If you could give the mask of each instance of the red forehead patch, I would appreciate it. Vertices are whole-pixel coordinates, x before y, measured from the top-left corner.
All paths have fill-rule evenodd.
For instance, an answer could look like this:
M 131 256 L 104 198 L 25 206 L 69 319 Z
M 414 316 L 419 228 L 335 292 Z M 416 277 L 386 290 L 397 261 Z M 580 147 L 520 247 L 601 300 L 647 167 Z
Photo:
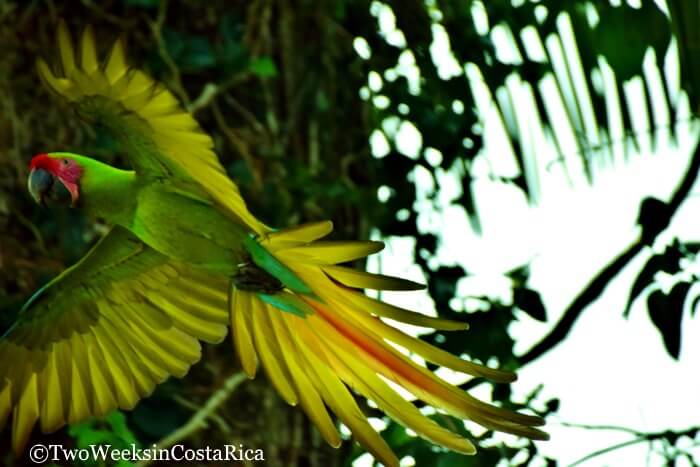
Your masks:
M 46 153 L 42 153 L 33 157 L 30 162 L 29 167 L 30 170 L 38 169 L 42 169 L 57 176 L 58 169 L 60 165 L 60 162 L 50 157 Z

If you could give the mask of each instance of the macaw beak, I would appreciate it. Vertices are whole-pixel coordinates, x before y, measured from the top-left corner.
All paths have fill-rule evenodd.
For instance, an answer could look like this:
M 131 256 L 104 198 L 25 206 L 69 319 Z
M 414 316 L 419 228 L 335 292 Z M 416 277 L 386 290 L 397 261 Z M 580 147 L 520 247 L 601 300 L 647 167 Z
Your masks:
M 73 184 L 68 185 L 60 178 L 41 168 L 36 168 L 30 172 L 28 180 L 28 188 L 31 195 L 37 203 L 43 206 L 53 206 L 74 207 L 79 196 L 77 185 Z
M 45 207 L 45 201 L 44 199 L 46 195 L 52 187 L 54 182 L 54 177 L 48 171 L 38 168 L 40 169 L 33 169 L 30 173 L 28 179 L 28 190 L 35 202 Z

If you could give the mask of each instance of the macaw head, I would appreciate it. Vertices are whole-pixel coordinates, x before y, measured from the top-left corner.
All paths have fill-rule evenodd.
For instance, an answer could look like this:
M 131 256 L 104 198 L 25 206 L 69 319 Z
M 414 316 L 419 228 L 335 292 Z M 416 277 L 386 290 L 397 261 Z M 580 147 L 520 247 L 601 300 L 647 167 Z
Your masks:
M 79 162 L 80 157 L 69 153 L 42 153 L 33 157 L 29 165 L 30 173 L 28 179 L 28 190 L 36 202 L 43 205 L 50 204 L 74 207 L 80 198 L 80 181 L 85 169 Z

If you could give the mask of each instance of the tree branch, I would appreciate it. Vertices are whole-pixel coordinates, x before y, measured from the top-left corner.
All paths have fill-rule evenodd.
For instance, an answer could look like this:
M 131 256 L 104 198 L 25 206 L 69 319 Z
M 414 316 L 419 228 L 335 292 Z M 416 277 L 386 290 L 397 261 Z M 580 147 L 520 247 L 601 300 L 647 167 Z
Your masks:
M 589 305 L 598 298 L 607 286 L 628 263 L 641 251 L 644 246 L 640 236 L 637 240 L 596 275 L 584 290 L 579 293 L 563 314 L 561 318 L 547 335 L 523 355 L 518 358 L 519 365 L 522 366 L 540 357 L 564 340 L 573 327 L 575 322 Z
M 636 436 L 635 438 L 597 450 L 577 460 L 567 467 L 574 467 L 594 458 L 625 447 L 644 442 L 649 443 L 656 441 L 666 441 L 673 446 L 680 437 L 687 437 L 694 438 L 700 430 L 700 426 L 689 428 L 685 430 L 677 431 L 665 431 L 649 433 L 636 432 L 622 428 L 619 428 L 623 431 L 632 431 Z M 584 425 L 579 425 L 578 427 L 589 429 L 615 429 L 616 427 L 605 426 L 601 427 Z M 569 426 L 577 426 L 575 425 L 566 425 Z
M 191 105 L 190 99 L 184 87 L 182 80 L 180 71 L 177 65 L 168 50 L 162 35 L 163 26 L 167 15 L 168 4 L 168 0 L 162 0 L 159 6 L 158 14 L 155 21 L 151 20 L 148 21 L 152 34 L 156 41 L 158 48 L 159 55 L 169 70 L 171 75 L 170 87 L 174 93 L 176 93 L 181 100 L 184 106 L 189 109 Z
M 238 372 L 230 376 L 223 384 L 189 420 L 182 426 L 160 441 L 155 445 L 154 449 L 166 449 L 174 445 L 178 442 L 188 438 L 198 431 L 206 427 L 206 420 L 213 416 L 218 408 L 226 402 L 231 395 L 247 378 L 244 373 Z M 136 467 L 146 467 L 154 461 L 149 460 L 142 460 L 136 464 Z
M 607 286 L 636 255 L 642 250 L 645 245 L 651 245 L 656 237 L 667 228 L 672 218 L 688 195 L 697 178 L 700 167 L 700 144 L 696 144 L 694 152 L 684 177 L 679 184 L 669 203 L 665 205 L 665 216 L 653 228 L 653 232 L 648 232 L 644 230 L 637 240 L 596 275 L 567 308 L 552 330 L 540 341 L 518 359 L 520 366 L 524 365 L 540 357 L 563 341 L 572 329 L 575 322 L 586 308 L 601 295 Z

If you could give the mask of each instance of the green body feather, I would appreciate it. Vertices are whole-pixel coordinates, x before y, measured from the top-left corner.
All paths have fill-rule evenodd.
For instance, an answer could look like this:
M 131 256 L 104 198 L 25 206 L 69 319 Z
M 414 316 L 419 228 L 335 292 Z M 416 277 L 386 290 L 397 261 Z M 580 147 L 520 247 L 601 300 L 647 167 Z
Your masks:
M 132 171 L 121 170 L 83 156 L 69 153 L 53 153 L 51 157 L 69 157 L 77 161 L 82 167 L 80 206 L 94 216 L 130 230 L 143 242 L 162 254 L 205 269 L 231 277 L 235 276 L 247 253 L 256 265 L 277 279 L 289 290 L 306 295 L 313 296 L 311 288 L 287 267 L 263 247 L 249 231 L 217 209 L 211 200 L 204 196 L 190 191 L 176 180 L 152 177 L 139 177 Z M 266 302 L 286 312 L 291 312 L 302 317 L 314 312 L 309 306 L 288 294 L 268 295 L 260 294 Z
M 276 278 L 292 291 L 308 295 L 312 294 L 311 288 L 307 285 L 287 267 L 263 247 L 259 243 L 254 237 L 248 236 L 243 243 L 246 249 L 250 254 L 255 264 Z

